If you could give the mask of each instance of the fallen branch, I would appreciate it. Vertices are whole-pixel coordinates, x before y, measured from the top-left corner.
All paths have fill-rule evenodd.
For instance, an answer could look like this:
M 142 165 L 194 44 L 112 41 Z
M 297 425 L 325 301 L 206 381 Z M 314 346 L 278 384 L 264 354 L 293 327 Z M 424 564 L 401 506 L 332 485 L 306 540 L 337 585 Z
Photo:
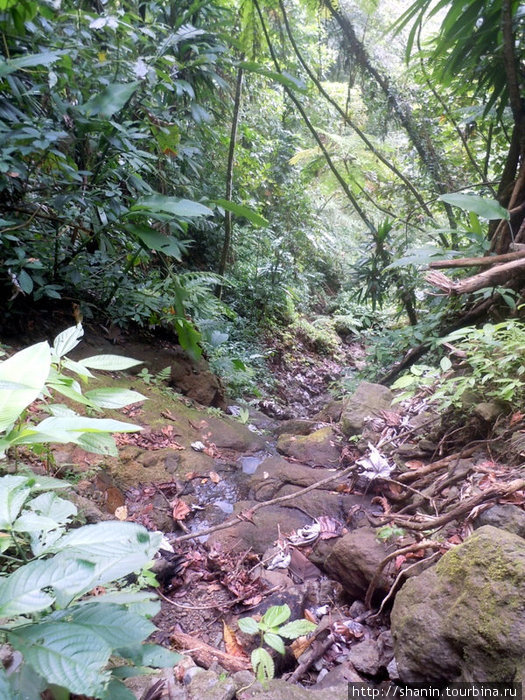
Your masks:
M 170 635 L 170 639 L 174 647 L 179 650 L 187 652 L 201 666 L 205 668 L 209 668 L 216 662 L 226 670 L 231 673 L 251 669 L 251 663 L 248 657 L 244 658 L 231 655 L 221 651 L 215 647 L 211 646 L 188 634 L 176 631 Z
M 408 471 L 403 473 L 397 477 L 397 481 L 403 484 L 407 484 L 417 480 L 421 477 L 425 476 L 448 466 L 456 460 L 458 461 L 463 458 L 471 456 L 477 448 L 475 446 L 450 455 L 438 461 L 430 463 L 412 471 Z
M 473 276 L 462 280 L 456 281 L 451 280 L 442 273 L 435 271 L 428 272 L 425 276 L 427 282 L 452 295 L 460 295 L 473 292 L 488 287 L 500 286 L 506 282 L 518 272 L 525 268 L 525 258 L 522 254 L 519 259 L 506 263 L 497 266 Z
M 429 263 L 429 268 L 434 269 L 438 269 L 462 267 L 485 267 L 497 264 L 525 258 L 525 251 L 523 250 L 516 251 L 499 255 L 468 258 L 459 258 L 446 260 L 434 261 Z
M 385 557 L 380 563 L 376 570 L 368 587 L 364 601 L 367 608 L 371 608 L 371 602 L 378 582 L 383 570 L 387 564 L 398 556 L 428 548 L 439 549 L 443 547 L 443 543 L 436 542 L 431 540 L 423 540 L 421 541 L 396 550 Z
M 369 619 L 372 620 L 380 616 L 384 609 L 387 603 L 395 593 L 400 580 L 405 577 L 407 572 L 420 565 L 425 562 L 429 564 L 441 554 L 438 550 L 428 557 L 415 562 L 399 572 L 390 589 L 386 596 L 384 597 L 378 610 L 375 614 L 371 615 Z
M 415 520 L 411 518 L 403 516 L 391 514 L 387 517 L 380 518 L 375 521 L 379 525 L 384 525 L 392 522 L 404 528 L 416 531 L 425 531 L 437 529 L 469 512 L 476 506 L 486 501 L 496 498 L 502 498 L 525 488 L 525 479 L 517 479 L 504 486 L 495 486 L 465 501 L 452 510 L 438 517 L 430 518 L 423 520 Z
M 336 472 L 332 475 L 310 485 L 294 493 L 283 496 L 277 497 L 268 501 L 258 503 L 251 508 L 242 512 L 235 517 L 218 525 L 191 533 L 183 535 L 171 540 L 172 543 L 178 543 L 186 540 L 198 538 L 202 536 L 211 534 L 217 531 L 229 528 L 243 521 L 250 520 L 255 512 L 262 508 L 290 501 L 301 496 L 326 484 L 344 477 L 357 469 L 357 465 L 353 465 L 341 471 Z

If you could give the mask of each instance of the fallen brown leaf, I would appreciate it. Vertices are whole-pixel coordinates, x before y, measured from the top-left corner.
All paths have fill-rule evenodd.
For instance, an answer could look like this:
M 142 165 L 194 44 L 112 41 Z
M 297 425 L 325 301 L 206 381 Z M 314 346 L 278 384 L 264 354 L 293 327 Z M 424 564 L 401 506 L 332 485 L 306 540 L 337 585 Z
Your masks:
M 209 474 L 210 480 L 214 483 L 216 484 L 220 482 L 221 481 L 221 477 L 214 471 L 210 471 Z
M 424 466 L 423 462 L 419 460 L 409 460 L 404 463 L 407 468 L 410 469 L 415 470 L 420 468 Z
M 314 637 L 309 638 L 305 636 L 296 638 L 291 644 L 290 648 L 295 658 L 298 659 L 309 647 L 313 643 Z
M 182 499 L 176 498 L 172 503 L 172 517 L 176 520 L 180 521 L 185 519 L 190 512 L 190 508 Z
M 223 635 L 225 646 L 226 652 L 232 656 L 240 658 L 248 658 L 246 653 L 240 645 L 233 630 L 223 621 Z

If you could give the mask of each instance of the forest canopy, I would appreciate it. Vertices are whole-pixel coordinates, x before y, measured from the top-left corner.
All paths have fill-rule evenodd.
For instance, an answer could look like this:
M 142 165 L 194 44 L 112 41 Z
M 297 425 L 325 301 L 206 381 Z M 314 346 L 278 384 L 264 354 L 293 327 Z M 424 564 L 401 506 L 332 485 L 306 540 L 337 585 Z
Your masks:
M 376 323 L 392 330 L 383 364 L 393 363 L 410 347 L 426 349 L 431 338 L 478 319 L 519 313 L 525 269 L 525 208 L 524 5 L 516 0 L 414 1 L 407 9 L 406 2 L 261 0 L 239 2 L 147 0 L 0 0 L 1 57 L 0 138 L 0 284 L 6 330 L 15 327 L 28 309 L 71 308 L 114 327 L 170 328 L 191 354 L 222 353 L 267 328 L 292 324 L 300 315 L 339 314 L 358 330 Z

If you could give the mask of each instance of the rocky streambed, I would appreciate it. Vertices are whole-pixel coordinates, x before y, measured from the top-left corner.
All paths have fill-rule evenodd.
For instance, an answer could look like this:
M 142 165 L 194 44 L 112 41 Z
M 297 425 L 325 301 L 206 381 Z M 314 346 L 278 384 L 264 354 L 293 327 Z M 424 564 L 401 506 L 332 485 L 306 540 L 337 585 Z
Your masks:
M 157 384 L 146 384 L 136 376 L 115 376 L 113 382 L 141 391 L 149 400 L 130 409 L 130 418 L 144 426 L 143 433 L 119 437 L 119 458 L 101 458 L 64 445 L 53 452 L 57 470 L 77 473 L 76 494 L 89 519 L 120 517 L 164 531 L 173 548 L 156 562 L 164 607 L 156 620 L 160 642 L 186 652 L 185 661 L 177 669 L 161 672 L 158 698 L 302 698 L 313 693 L 317 699 L 347 697 L 347 682 L 365 682 L 377 687 L 391 683 L 470 681 L 489 682 L 524 681 L 525 670 L 525 517 L 521 469 L 496 460 L 482 447 L 442 456 L 435 434 L 439 419 L 424 404 L 399 407 L 388 388 L 364 382 L 343 402 L 330 402 L 311 418 L 276 420 L 250 406 L 245 423 Z M 248 663 L 254 640 L 238 629 L 237 618 L 261 614 L 271 606 L 288 604 L 294 620 L 305 617 L 318 625 L 311 637 L 275 656 L 277 679 L 264 686 L 255 682 Z M 137 697 L 146 697 L 152 678 L 128 680 Z

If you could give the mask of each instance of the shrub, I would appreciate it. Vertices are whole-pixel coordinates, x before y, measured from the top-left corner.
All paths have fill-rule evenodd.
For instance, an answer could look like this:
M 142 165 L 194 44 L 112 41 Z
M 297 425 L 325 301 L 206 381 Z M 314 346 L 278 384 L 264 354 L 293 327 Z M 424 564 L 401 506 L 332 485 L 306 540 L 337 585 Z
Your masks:
M 77 509 L 72 503 L 58 496 L 56 492 L 68 486 L 67 482 L 40 476 L 7 475 L 0 478 L 0 560 L 3 572 L 0 578 L 0 638 L 22 656 L 12 655 L 10 664 L 5 668 L 0 665 L 0 697 L 12 700 L 39 700 L 46 689 L 56 700 L 68 697 L 68 692 L 112 700 L 132 700 L 133 696 L 120 679 L 146 671 L 148 666 L 161 667 L 175 664 L 179 657 L 161 647 L 141 644 L 156 628 L 149 619 L 158 612 L 160 606 L 151 593 L 116 591 L 94 596 L 87 592 L 141 569 L 153 556 L 159 547 L 162 536 L 133 523 L 110 521 L 68 530 Z

